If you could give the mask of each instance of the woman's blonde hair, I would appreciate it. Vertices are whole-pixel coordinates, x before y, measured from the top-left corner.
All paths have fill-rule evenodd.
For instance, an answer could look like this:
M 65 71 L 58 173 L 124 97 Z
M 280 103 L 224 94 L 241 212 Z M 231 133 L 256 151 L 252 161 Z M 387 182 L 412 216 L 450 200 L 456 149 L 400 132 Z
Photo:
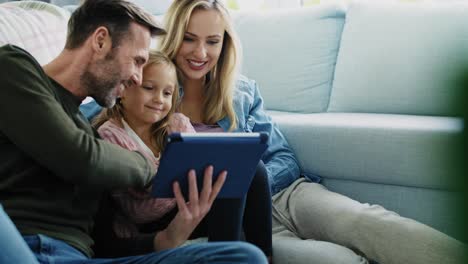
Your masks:
M 236 34 L 233 28 L 230 16 L 226 8 L 218 0 L 175 0 L 170 7 L 165 17 L 165 25 L 167 34 L 160 38 L 159 49 L 174 61 L 181 46 L 192 14 L 196 10 L 216 10 L 223 19 L 226 26 L 221 54 L 217 63 L 211 71 L 206 75 L 204 105 L 203 122 L 209 124 L 213 124 L 225 117 L 229 118 L 231 125 L 228 130 L 234 130 L 237 126 L 237 120 L 233 105 L 233 96 L 241 55 L 240 45 Z M 179 81 L 183 82 L 184 77 L 180 70 L 178 73 Z
M 153 145 L 157 150 L 162 151 L 165 145 L 165 140 L 167 133 L 168 122 L 170 117 L 175 111 L 176 107 L 179 97 L 179 87 L 177 78 L 175 78 L 175 86 L 174 91 L 172 95 L 172 104 L 171 108 L 166 116 L 161 120 L 155 123 L 151 126 L 152 142 Z M 99 115 L 93 120 L 93 126 L 98 129 L 102 124 L 111 119 L 117 120 L 119 121 L 123 119 L 125 114 L 125 110 L 122 104 L 120 99 L 118 99 L 115 105 L 111 108 L 107 108 L 103 109 Z M 161 52 L 157 51 L 150 51 L 148 61 L 144 68 L 145 69 L 151 66 L 156 65 L 162 64 L 168 66 L 170 70 L 174 72 L 174 76 L 176 76 L 177 70 L 176 66 L 168 56 Z

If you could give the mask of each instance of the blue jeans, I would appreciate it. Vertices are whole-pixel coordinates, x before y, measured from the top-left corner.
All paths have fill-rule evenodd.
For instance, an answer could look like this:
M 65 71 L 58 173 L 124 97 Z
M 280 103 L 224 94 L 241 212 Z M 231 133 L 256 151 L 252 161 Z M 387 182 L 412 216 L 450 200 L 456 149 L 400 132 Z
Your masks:
M 58 240 L 42 235 L 34 235 L 32 236 L 24 236 L 24 239 L 40 262 L 44 264 L 52 263 L 57 264 L 105 264 L 109 263 L 130 264 L 144 264 L 165 263 L 165 264 L 202 263 L 268 263 L 262 251 L 250 244 L 242 242 L 228 242 L 204 243 L 196 244 L 144 255 L 134 256 L 112 259 L 91 259 L 87 257 L 80 251 L 62 241 Z
M 16 227 L 5 212 L 0 204 L 0 257 L 0 264 L 7 263 L 38 263 L 36 259 L 16 228 Z

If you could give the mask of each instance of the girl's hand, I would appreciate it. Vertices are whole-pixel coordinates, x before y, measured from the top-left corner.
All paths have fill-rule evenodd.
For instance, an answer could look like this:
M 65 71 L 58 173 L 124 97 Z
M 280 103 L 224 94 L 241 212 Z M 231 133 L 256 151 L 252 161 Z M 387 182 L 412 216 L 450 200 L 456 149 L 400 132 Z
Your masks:
M 220 173 L 214 185 L 212 185 L 213 166 L 209 166 L 205 169 L 204 176 L 203 189 L 199 195 L 197 184 L 195 170 L 190 170 L 188 174 L 189 186 L 189 202 L 186 202 L 183 196 L 178 183 L 176 181 L 173 185 L 173 189 L 178 208 L 178 213 L 165 230 L 158 232 L 154 239 L 154 247 L 156 251 L 173 248 L 177 247 L 186 241 L 197 226 L 209 211 L 215 198 L 216 198 L 226 179 L 227 171 L 224 171 Z
M 189 118 L 183 114 L 181 113 L 173 113 L 169 118 L 169 120 L 168 133 L 181 132 L 185 132 L 194 133 L 196 132 L 191 123 Z

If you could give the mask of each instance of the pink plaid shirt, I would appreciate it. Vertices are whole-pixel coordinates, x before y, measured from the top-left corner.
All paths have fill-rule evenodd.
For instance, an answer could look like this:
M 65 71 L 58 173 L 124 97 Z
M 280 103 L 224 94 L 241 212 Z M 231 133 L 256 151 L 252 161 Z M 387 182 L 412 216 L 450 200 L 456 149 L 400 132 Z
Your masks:
M 176 206 L 176 199 L 168 198 L 153 198 L 150 193 L 150 190 L 138 190 L 130 188 L 126 190 L 118 190 L 113 192 L 112 195 L 120 209 L 113 224 L 114 230 L 119 237 L 129 237 L 136 236 L 138 232 L 136 224 L 146 223 L 158 220 Z M 103 139 L 110 142 L 132 151 L 138 151 L 157 166 L 159 165 L 159 160 L 151 153 L 141 148 L 137 142 L 131 138 L 127 132 L 119 123 L 114 120 L 109 120 L 99 127 L 98 132 Z

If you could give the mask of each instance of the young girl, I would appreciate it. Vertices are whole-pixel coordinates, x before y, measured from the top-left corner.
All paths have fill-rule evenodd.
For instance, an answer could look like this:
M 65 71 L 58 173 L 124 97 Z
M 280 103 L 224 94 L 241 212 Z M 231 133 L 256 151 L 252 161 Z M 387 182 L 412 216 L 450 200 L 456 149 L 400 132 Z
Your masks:
M 143 80 L 141 86 L 129 85 L 123 92 L 122 96 L 113 108 L 103 110 L 94 122 L 101 137 L 106 140 L 130 150 L 140 152 L 156 166 L 158 166 L 160 153 L 164 146 L 164 141 L 169 124 L 169 117 L 173 114 L 178 96 L 178 85 L 175 66 L 166 56 L 158 52 L 151 52 L 148 62 L 143 71 Z M 113 220 L 113 228 L 117 237 L 125 238 L 136 237 L 139 233 L 137 225 L 159 220 L 163 216 L 175 208 L 176 203 L 174 199 L 153 199 L 147 190 L 136 190 L 131 189 L 113 192 L 112 196 L 118 208 Z M 186 126 L 188 132 L 194 132 L 192 126 Z
M 178 85 L 175 64 L 160 52 L 151 52 L 148 63 L 143 70 L 143 80 L 141 86 L 129 85 L 123 92 L 122 96 L 113 108 L 104 110 L 94 121 L 102 138 L 130 150 L 140 151 L 158 167 L 160 154 L 164 148 L 164 139 L 170 131 L 195 132 L 188 118 L 180 114 L 174 113 L 178 95 Z M 127 189 L 113 192 L 111 198 L 106 202 L 114 208 L 105 208 L 107 216 L 98 217 L 95 230 L 96 250 L 102 256 L 115 256 L 144 253 L 152 249 L 155 237 L 155 232 L 165 230 L 173 220 L 177 212 L 175 199 L 152 198 L 148 190 L 141 190 Z M 208 236 L 210 241 L 223 241 L 240 240 L 242 218 L 244 210 L 245 198 L 237 199 L 221 199 L 215 200 L 211 209 L 207 215 L 191 234 L 190 238 Z M 112 217 L 112 230 L 106 229 L 106 222 L 101 219 Z M 108 237 L 116 238 L 110 244 Z

